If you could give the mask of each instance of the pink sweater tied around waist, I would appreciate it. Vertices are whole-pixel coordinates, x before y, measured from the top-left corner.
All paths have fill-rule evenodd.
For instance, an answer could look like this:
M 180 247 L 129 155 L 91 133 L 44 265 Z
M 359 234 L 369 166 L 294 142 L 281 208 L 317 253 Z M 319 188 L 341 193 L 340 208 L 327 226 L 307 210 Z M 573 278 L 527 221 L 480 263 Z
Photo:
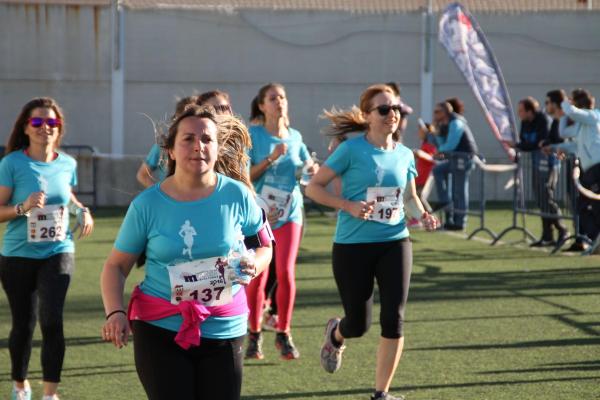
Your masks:
M 139 286 L 136 286 L 132 294 L 128 308 L 128 317 L 130 321 L 136 320 L 149 321 L 157 320 L 181 313 L 183 321 L 179 330 L 175 338 L 175 342 L 181 347 L 186 350 L 193 346 L 200 346 L 201 331 L 200 327 L 203 321 L 210 316 L 217 317 L 225 317 L 241 315 L 248 312 L 246 294 L 243 288 L 236 293 L 231 303 L 219 306 L 212 306 L 208 307 L 196 301 L 183 301 L 176 305 L 172 304 L 170 301 L 143 293 Z

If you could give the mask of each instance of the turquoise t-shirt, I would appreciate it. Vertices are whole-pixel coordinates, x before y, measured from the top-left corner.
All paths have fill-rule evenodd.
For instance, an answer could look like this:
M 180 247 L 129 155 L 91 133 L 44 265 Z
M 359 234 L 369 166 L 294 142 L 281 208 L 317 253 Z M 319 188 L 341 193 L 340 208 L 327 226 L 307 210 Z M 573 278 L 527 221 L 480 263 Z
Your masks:
M 206 198 L 187 202 L 177 201 L 165 194 L 160 188 L 160 184 L 155 184 L 138 195 L 131 204 L 124 219 L 114 245 L 117 250 L 132 254 L 146 253 L 145 277 L 139 288 L 146 294 L 171 301 L 171 291 L 168 266 L 183 262 L 227 255 L 238 239 L 240 231 L 245 236 L 254 235 L 259 231 L 262 221 L 262 213 L 251 192 L 241 183 L 218 173 L 218 181 L 214 192 Z M 246 334 L 247 324 L 247 313 L 238 316 L 226 317 L 210 317 L 202 323 L 202 337 L 221 339 L 238 337 Z M 179 314 L 170 317 L 149 322 L 167 330 L 178 331 L 183 319 Z M 237 293 L 241 286 L 234 283 L 233 293 Z
M 25 154 L 23 150 L 18 150 L 6 155 L 0 162 L 0 186 L 9 187 L 13 191 L 7 204 L 14 205 L 24 202 L 32 192 L 44 191 L 47 197 L 46 205 L 61 205 L 67 208 L 73 187 L 77 185 L 76 160 L 64 153 L 58 151 L 58 157 L 50 162 L 36 161 Z M 43 259 L 59 253 L 74 253 L 74 245 L 71 231 L 67 230 L 65 239 L 60 241 L 28 242 L 27 216 L 22 216 L 9 221 L 3 239 L 2 255 L 8 257 L 23 257 L 39 259 Z M 68 210 L 65 216 L 67 228 L 68 226 Z
M 325 162 L 326 166 L 330 168 L 342 179 L 342 198 L 352 201 L 366 201 L 368 187 L 400 187 L 403 194 L 407 184 L 410 180 L 417 176 L 413 152 L 402 144 L 397 143 L 393 150 L 384 150 L 376 148 L 367 141 L 363 135 L 344 141 Z M 339 211 L 334 242 L 343 244 L 381 242 L 403 239 L 409 235 L 406 225 L 402 202 L 399 208 L 399 222 L 393 225 L 355 218 L 345 211 Z M 401 203 L 403 195 L 398 194 Z
M 283 220 L 279 220 L 272 228 L 276 229 L 288 222 L 302 223 L 302 214 L 303 200 L 297 179 L 297 171 L 311 157 L 303 141 L 301 135 L 296 129 L 288 128 L 289 136 L 283 139 L 270 135 L 262 125 L 254 125 L 249 128 L 252 142 L 252 147 L 249 153 L 251 165 L 256 165 L 269 156 L 278 144 L 284 143 L 288 145 L 287 153 L 281 156 L 253 183 L 258 194 L 263 193 L 264 186 L 269 186 L 287 193 L 291 193 L 291 202 L 288 217 Z
M 167 167 L 163 162 L 162 164 L 160 159 L 161 153 L 160 147 L 154 143 L 145 159 L 145 162 L 152 171 L 156 171 L 157 175 L 158 181 L 162 181 L 166 177 L 167 173 Z

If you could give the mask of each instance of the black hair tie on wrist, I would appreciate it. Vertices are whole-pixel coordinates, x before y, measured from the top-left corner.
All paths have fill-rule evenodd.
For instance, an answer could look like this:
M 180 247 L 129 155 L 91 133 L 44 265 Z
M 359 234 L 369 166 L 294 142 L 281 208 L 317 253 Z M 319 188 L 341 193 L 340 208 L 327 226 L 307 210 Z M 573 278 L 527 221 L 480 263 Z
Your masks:
M 120 310 L 116 310 L 111 312 L 107 315 L 106 316 L 106 320 L 107 320 L 113 315 L 119 313 L 123 313 L 121 314 L 127 315 L 127 314 L 124 310 L 118 309 Z

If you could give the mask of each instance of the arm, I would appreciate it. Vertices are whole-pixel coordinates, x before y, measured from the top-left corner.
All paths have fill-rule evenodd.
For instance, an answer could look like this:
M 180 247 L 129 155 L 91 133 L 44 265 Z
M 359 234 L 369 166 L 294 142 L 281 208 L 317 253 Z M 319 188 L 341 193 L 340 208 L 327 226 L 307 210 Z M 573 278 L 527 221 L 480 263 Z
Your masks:
M 102 298 L 106 315 L 118 310 L 126 311 L 123 299 L 125 281 L 139 255 L 121 252 L 113 248 L 102 269 L 100 282 Z M 124 313 L 119 312 L 111 315 L 106 321 L 103 328 L 103 339 L 110 341 L 119 348 L 127 344 L 129 333 L 130 332 L 127 317 Z
M 281 156 L 287 152 L 287 144 L 281 143 L 276 146 L 271 154 L 262 160 L 258 163 L 251 166 L 250 171 L 250 180 L 254 181 L 260 178 L 269 167 Z
M 600 123 L 597 113 L 593 110 L 584 109 L 578 108 L 572 105 L 569 101 L 566 100 L 561 103 L 561 107 L 564 112 L 566 116 L 570 117 L 573 121 L 588 125 L 594 125 Z
M 91 214 L 88 208 L 83 205 L 76 197 L 72 191 L 70 198 L 70 202 L 76 206 L 76 212 L 77 224 L 74 231 L 79 227 L 81 228 L 79 238 L 87 237 L 92 233 L 94 226 L 94 222 Z
M 449 124 L 448 134 L 444 143 L 438 143 L 438 152 L 447 152 L 454 151 L 458 145 L 464 132 L 463 122 L 459 120 L 455 119 Z
M 369 202 L 361 201 L 355 202 L 343 199 L 342 197 L 331 193 L 326 190 L 327 185 L 336 177 L 336 173 L 332 169 L 325 165 L 323 165 L 312 179 L 306 188 L 305 193 L 307 196 L 318 203 L 337 209 L 341 209 L 356 218 L 367 219 L 369 214 L 373 211 L 373 206 L 374 202 Z
M 136 174 L 136 178 L 139 183 L 145 188 L 152 186 L 156 181 L 152 174 L 152 169 L 148 166 L 146 162 L 142 162 Z
M 418 195 L 414 178 L 413 178 L 407 183 L 407 187 L 404 194 L 404 204 L 411 204 L 414 209 L 413 212 L 414 213 L 421 216 L 421 220 L 423 224 L 427 231 L 432 231 L 436 229 L 439 224 L 437 219 L 432 215 L 427 212 L 423 206 Z
M 15 205 L 7 205 L 12 195 L 12 188 L 5 186 L 0 186 L 0 222 L 6 222 L 18 217 L 17 214 Z M 41 208 L 45 205 L 46 197 L 43 192 L 32 192 L 29 196 L 23 203 L 23 211 L 26 212 L 33 208 Z

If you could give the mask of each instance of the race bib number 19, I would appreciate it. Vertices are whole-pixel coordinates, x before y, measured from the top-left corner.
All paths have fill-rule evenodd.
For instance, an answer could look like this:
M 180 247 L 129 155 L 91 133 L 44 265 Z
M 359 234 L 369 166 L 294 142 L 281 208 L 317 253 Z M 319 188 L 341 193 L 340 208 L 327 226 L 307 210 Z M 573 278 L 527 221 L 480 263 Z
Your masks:
M 402 206 L 402 189 L 399 187 L 368 187 L 366 201 L 369 202 L 374 201 L 374 212 L 369 216 L 369 220 L 385 224 L 394 225 L 398 224 L 400 221 L 400 209 Z
M 30 214 L 27 219 L 28 233 L 28 242 L 33 243 L 62 241 L 66 239 L 66 235 L 69 219 L 69 215 L 67 207 L 60 205 L 47 205 L 42 208 L 35 208 L 31 209 Z
M 199 302 L 206 306 L 217 306 L 231 303 L 232 299 L 232 280 L 230 279 L 231 269 L 228 265 L 226 256 L 191 261 L 172 265 L 168 267 L 171 289 L 171 303 L 176 305 L 183 301 L 190 300 Z

